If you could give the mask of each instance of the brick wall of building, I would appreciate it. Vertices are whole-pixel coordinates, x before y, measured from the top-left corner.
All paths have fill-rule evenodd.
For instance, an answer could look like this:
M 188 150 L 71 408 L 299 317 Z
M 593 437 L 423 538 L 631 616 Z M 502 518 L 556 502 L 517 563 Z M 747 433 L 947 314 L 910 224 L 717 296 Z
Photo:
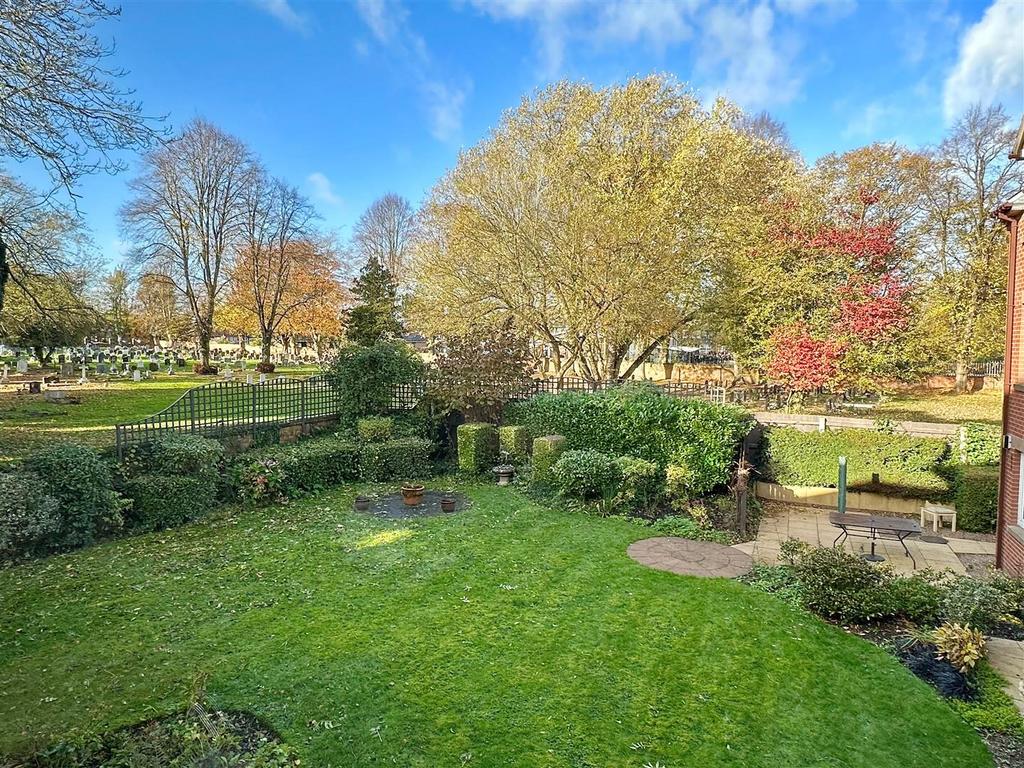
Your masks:
M 1004 447 L 1001 466 L 999 524 L 999 556 L 997 565 L 1014 574 L 1024 576 L 1024 533 L 1019 526 L 1018 509 L 1019 480 L 1022 457 L 1021 450 L 1024 446 L 1024 392 L 1017 392 L 1014 385 L 1024 385 L 1024 226 L 1017 225 L 1015 229 L 1017 251 L 1014 293 L 1010 300 L 1007 334 L 1008 365 L 1004 381 L 1006 402 L 1003 433 L 1017 439 L 1011 447 Z

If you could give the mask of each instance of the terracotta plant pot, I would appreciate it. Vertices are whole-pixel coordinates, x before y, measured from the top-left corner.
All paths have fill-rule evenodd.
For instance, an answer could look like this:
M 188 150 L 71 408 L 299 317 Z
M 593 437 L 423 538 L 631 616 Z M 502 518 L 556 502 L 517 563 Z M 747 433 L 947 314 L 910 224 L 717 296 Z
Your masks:
M 360 495 L 355 498 L 354 505 L 355 510 L 360 511 L 367 511 L 370 506 L 370 498 L 366 496 Z
M 456 499 L 452 497 L 445 497 L 440 500 L 440 505 L 442 512 L 449 513 L 454 512 L 456 507 Z
M 408 484 L 402 486 L 401 490 L 405 506 L 417 506 L 422 502 L 424 491 L 424 485 L 419 485 Z

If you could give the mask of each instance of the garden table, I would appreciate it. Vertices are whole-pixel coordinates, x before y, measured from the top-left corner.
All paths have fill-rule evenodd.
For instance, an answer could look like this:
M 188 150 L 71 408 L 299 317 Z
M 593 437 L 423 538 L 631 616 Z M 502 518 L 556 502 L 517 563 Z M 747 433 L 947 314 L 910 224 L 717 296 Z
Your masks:
M 871 552 L 865 559 L 872 561 L 879 561 L 885 559 L 875 553 L 875 544 L 878 539 L 896 541 L 900 543 L 916 571 L 916 561 L 905 544 L 905 539 L 913 534 L 919 534 L 922 530 L 919 523 L 911 519 L 856 513 L 844 513 L 832 512 L 829 516 L 830 523 L 842 531 L 833 542 L 834 548 L 851 535 L 871 539 Z

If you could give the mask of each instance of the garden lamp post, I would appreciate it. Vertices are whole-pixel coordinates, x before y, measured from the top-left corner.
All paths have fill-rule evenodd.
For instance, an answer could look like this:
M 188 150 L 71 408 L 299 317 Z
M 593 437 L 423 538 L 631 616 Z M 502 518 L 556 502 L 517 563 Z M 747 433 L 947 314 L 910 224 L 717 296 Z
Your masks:
M 847 474 L 847 458 L 841 455 L 838 460 L 838 514 L 845 514 L 846 510 L 846 496 Z

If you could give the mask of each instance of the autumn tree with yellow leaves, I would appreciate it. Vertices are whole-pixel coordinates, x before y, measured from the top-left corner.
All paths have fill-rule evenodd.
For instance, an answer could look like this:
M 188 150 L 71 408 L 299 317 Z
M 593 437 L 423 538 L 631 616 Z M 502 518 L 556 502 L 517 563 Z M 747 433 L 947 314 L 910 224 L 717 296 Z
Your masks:
M 592 380 L 626 378 L 660 343 L 695 326 L 719 286 L 720 265 L 764 239 L 771 212 L 784 202 L 794 167 L 792 154 L 771 140 L 744 129 L 743 113 L 722 100 L 707 110 L 681 83 L 657 75 L 602 89 L 579 83 L 561 82 L 543 90 L 506 115 L 488 138 L 462 154 L 455 168 L 438 183 L 424 206 L 415 261 L 415 290 L 408 307 L 413 326 L 430 335 L 459 336 L 475 323 L 511 321 L 532 338 L 538 356 L 546 346 L 560 375 L 576 373 Z

